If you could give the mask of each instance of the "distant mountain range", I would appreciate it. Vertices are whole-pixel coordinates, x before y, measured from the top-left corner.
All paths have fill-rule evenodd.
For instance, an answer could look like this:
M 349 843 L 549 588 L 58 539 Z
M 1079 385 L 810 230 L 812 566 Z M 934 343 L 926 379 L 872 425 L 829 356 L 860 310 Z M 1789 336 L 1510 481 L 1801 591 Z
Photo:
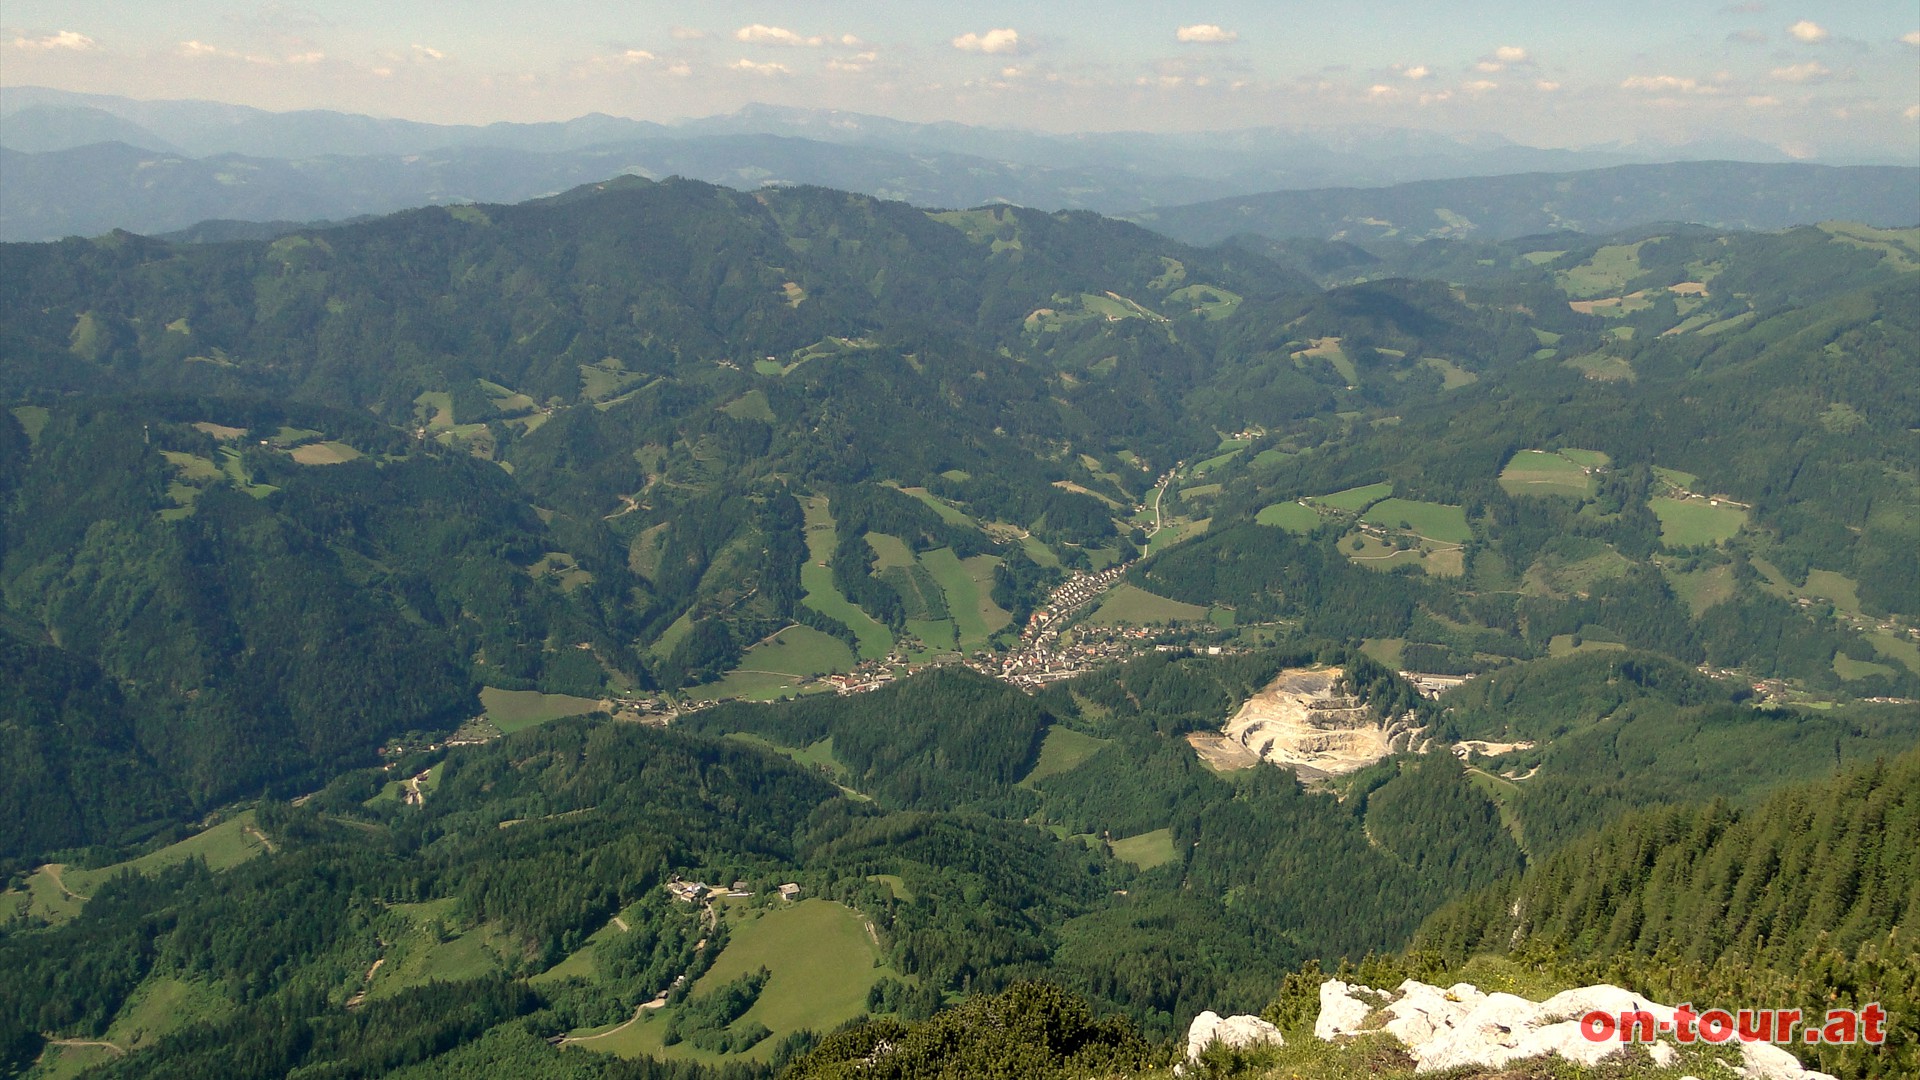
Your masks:
M 838 111 L 751 106 L 732 114 L 666 125 L 596 114 L 554 124 L 440 125 L 323 111 L 274 112 L 213 102 L 137 100 L 29 87 L 0 89 L 0 240 L 41 240 L 122 228 L 141 233 L 170 232 L 212 219 L 310 221 L 355 218 L 421 205 L 523 200 L 624 173 L 652 178 L 676 175 L 748 189 L 770 184 L 813 184 L 932 206 L 963 207 L 997 203 L 1142 215 L 1159 208 L 1280 191 L 1386 185 L 1492 175 L 1556 172 L 1709 157 L 1785 163 L 1778 149 L 1756 142 L 1556 150 L 1523 146 L 1489 134 L 1454 135 L 1389 128 L 1259 128 L 1220 132 L 1048 134 L 947 123 L 922 124 Z
M 1139 212 L 1130 219 L 1188 243 L 1209 244 L 1246 234 L 1275 239 L 1301 237 L 1358 242 L 1465 238 L 1501 240 L 1560 231 L 1605 234 L 1661 221 L 1703 224 L 1718 228 L 1771 230 L 1828 220 L 1855 220 L 1889 228 L 1920 223 L 1920 169 L 1894 166 L 1830 166 L 1733 162 L 1685 162 L 1668 164 L 1627 165 L 1569 173 L 1538 173 L 1412 182 L 1389 187 L 1280 191 Z

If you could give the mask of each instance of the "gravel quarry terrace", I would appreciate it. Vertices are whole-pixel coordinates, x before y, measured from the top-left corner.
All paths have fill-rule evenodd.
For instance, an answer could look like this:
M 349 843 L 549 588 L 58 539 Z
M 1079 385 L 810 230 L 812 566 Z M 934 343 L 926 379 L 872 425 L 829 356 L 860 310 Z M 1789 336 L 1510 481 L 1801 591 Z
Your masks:
M 1289 668 L 1242 705 L 1217 735 L 1194 735 L 1189 741 L 1211 765 L 1224 769 L 1248 768 L 1260 761 L 1297 770 L 1303 779 L 1348 774 L 1398 751 L 1423 750 L 1429 741 L 1423 728 L 1410 726 L 1411 716 L 1395 716 L 1379 722 L 1361 702 L 1341 691 L 1338 668 Z

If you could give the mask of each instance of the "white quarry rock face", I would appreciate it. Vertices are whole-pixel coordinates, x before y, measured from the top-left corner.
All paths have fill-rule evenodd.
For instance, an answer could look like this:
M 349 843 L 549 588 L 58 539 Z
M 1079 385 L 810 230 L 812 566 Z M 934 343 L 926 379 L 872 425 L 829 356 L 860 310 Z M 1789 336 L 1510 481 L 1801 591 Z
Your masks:
M 1259 1017 L 1246 1014 L 1223 1018 L 1210 1010 L 1198 1015 L 1190 1026 L 1187 1044 L 1187 1061 L 1197 1062 L 1207 1047 L 1217 1042 L 1234 1049 L 1266 1045 L 1284 1046 L 1284 1039 L 1277 1027 Z
M 1616 1039 L 1593 1041 L 1583 1033 L 1580 1019 L 1595 1010 L 1616 1017 L 1623 1013 L 1645 1012 L 1659 1024 L 1671 1024 L 1676 1010 L 1616 986 L 1598 985 L 1569 990 L 1538 1003 L 1508 993 L 1485 993 L 1466 983 L 1443 989 L 1408 979 L 1387 996 L 1392 1000 L 1377 1009 L 1359 993 L 1380 993 L 1332 979 L 1320 987 L 1321 1011 L 1315 1026 L 1315 1036 L 1327 1042 L 1360 1033 L 1370 1019 L 1405 1045 L 1422 1073 L 1466 1066 L 1496 1068 L 1514 1061 L 1549 1054 L 1591 1067 L 1626 1046 Z M 1770 1043 L 1741 1044 L 1742 1064 L 1737 1071 L 1748 1080 L 1835 1080 L 1830 1075 L 1806 1069 L 1789 1052 Z M 1667 1066 L 1678 1058 L 1671 1043 L 1644 1043 L 1656 1064 Z

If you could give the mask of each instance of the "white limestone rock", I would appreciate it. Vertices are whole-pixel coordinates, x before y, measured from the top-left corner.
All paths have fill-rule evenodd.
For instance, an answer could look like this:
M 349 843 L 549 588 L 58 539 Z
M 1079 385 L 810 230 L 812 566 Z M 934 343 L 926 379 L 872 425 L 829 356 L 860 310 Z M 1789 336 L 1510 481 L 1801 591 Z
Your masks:
M 1325 1042 L 1359 1033 L 1361 1025 L 1374 1008 L 1374 1003 L 1352 995 L 1355 990 L 1377 995 L 1379 992 L 1358 984 L 1350 985 L 1338 979 L 1324 982 L 1320 988 L 1320 1013 L 1315 1026 L 1315 1036 Z
M 1518 1060 L 1550 1054 L 1590 1067 L 1630 1045 L 1617 1039 L 1592 1040 L 1582 1031 L 1581 1019 L 1594 1011 L 1617 1017 L 1624 1013 L 1647 1013 L 1670 1033 L 1677 1010 L 1615 986 L 1599 985 L 1572 989 L 1538 1003 L 1508 993 L 1485 993 L 1465 983 L 1443 989 L 1408 979 L 1388 995 L 1332 979 L 1320 987 L 1321 1012 L 1315 1026 L 1315 1036 L 1325 1042 L 1360 1033 L 1382 996 L 1392 999 L 1377 1007 L 1377 1025 L 1398 1039 L 1415 1059 L 1419 1073 L 1464 1067 L 1497 1068 Z M 1833 1080 L 1832 1076 L 1804 1068 L 1790 1052 L 1770 1043 L 1741 1044 L 1742 1063 L 1735 1071 L 1747 1080 Z M 1671 1043 L 1651 1042 L 1642 1044 L 1657 1065 L 1669 1066 L 1679 1058 Z
M 1237 1049 L 1266 1045 L 1284 1046 L 1285 1042 L 1281 1032 L 1272 1024 L 1256 1016 L 1244 1014 L 1223 1018 L 1210 1010 L 1198 1015 L 1190 1025 L 1187 1043 L 1187 1061 L 1196 1063 L 1208 1047 L 1216 1042 Z

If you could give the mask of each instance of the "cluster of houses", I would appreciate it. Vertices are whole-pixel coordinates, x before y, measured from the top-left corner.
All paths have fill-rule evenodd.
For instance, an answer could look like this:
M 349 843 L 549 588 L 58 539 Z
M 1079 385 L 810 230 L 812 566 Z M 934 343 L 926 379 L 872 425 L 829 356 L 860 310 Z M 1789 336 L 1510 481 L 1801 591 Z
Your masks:
M 1036 643 L 1050 633 L 1057 635 L 1059 629 L 1070 615 L 1089 604 L 1114 585 L 1132 564 L 1128 562 L 1118 564 L 1096 573 L 1076 575 L 1053 591 L 1047 603 L 1032 614 L 1022 634 L 1023 640 Z
M 717 900 L 730 898 L 737 899 L 751 898 L 756 894 L 748 881 L 738 879 L 729 885 L 712 884 L 684 879 L 675 873 L 665 887 L 671 896 L 680 901 L 692 904 L 706 904 Z M 777 886 L 777 891 L 784 901 L 797 901 L 804 893 L 803 887 L 797 883 L 790 882 Z

